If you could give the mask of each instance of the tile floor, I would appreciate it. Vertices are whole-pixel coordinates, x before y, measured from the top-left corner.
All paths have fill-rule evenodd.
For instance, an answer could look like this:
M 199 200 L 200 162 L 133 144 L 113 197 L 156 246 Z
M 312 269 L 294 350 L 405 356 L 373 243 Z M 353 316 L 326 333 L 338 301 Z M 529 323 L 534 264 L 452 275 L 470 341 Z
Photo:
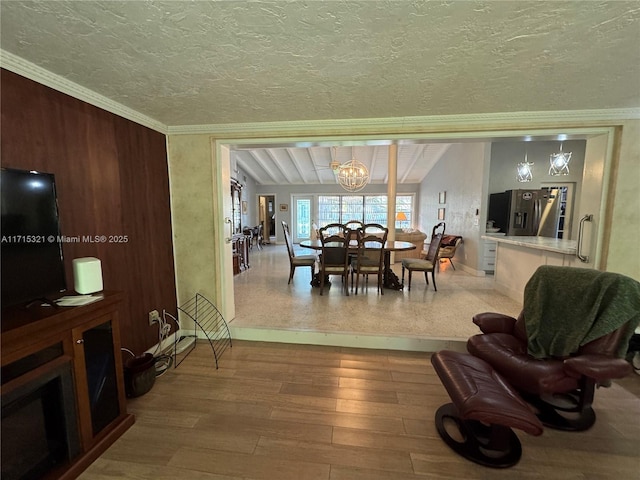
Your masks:
M 345 296 L 341 288 L 334 288 L 340 279 L 331 277 L 335 285 L 319 296 L 319 289 L 310 286 L 311 273 L 309 268 L 297 268 L 292 283 L 288 285 L 289 263 L 285 245 L 270 244 L 259 251 L 254 247 L 250 254 L 251 268 L 235 276 L 236 316 L 229 324 L 234 328 L 266 328 L 292 331 L 376 335 L 395 337 L 456 339 L 462 341 L 479 331 L 470 319 L 474 314 L 486 311 L 495 311 L 517 316 L 520 310 L 520 304 L 494 290 L 492 276 L 475 277 L 459 269 L 454 271 L 448 263 L 442 263 L 440 273 L 436 275 L 438 291 L 433 291 L 433 285 L 426 285 L 423 274 L 414 274 L 411 291 L 385 290 L 384 295 L 378 294 L 374 283 L 357 295 Z M 402 266 L 398 263 L 392 267 L 399 277 Z M 308 250 L 298 247 L 299 254 L 310 254 Z

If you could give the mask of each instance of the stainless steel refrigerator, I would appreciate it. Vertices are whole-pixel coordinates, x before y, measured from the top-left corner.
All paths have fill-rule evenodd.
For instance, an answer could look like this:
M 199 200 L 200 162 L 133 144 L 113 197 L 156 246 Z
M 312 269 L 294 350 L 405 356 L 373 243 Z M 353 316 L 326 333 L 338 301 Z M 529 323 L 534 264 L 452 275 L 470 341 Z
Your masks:
M 557 238 L 561 211 L 560 206 L 560 194 L 558 189 L 536 189 L 530 190 L 518 189 L 490 195 L 488 219 L 493 221 L 494 225 L 509 236 L 539 236 Z

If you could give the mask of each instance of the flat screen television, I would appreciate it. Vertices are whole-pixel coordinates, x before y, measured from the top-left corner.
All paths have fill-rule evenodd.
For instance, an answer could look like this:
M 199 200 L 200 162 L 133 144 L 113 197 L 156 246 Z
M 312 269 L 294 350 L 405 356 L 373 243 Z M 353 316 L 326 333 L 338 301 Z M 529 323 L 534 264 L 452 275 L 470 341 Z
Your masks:
M 1 250 L 1 300 L 3 308 L 14 305 L 28 303 L 32 301 L 48 299 L 66 289 L 66 282 L 54 174 L 2 168 L 0 172 Z

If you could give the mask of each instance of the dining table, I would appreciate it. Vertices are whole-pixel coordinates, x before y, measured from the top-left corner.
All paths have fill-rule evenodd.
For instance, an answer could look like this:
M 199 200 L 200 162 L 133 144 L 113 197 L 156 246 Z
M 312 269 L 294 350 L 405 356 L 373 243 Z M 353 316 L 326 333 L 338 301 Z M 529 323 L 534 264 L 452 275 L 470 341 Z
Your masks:
M 400 241 L 386 241 L 384 245 L 384 262 L 383 287 L 395 290 L 402 290 L 404 285 L 393 271 L 391 267 L 390 257 L 391 252 L 398 251 L 403 251 L 417 249 L 416 245 L 410 242 Z M 316 250 L 318 251 L 322 249 L 322 243 L 320 239 L 311 239 L 309 240 L 304 240 L 300 242 L 300 247 Z M 358 248 L 356 240 L 350 243 L 349 250 L 356 254 Z M 318 275 L 316 273 L 310 285 L 319 287 L 320 283 Z

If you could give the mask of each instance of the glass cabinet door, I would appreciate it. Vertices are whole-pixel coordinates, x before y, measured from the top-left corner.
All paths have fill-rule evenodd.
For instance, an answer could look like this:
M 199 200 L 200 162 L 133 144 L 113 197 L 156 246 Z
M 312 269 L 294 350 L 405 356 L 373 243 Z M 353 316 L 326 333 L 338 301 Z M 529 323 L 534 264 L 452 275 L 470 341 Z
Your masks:
M 73 333 L 76 362 L 76 374 L 80 413 L 85 419 L 82 436 L 86 446 L 93 442 L 93 438 L 118 417 L 121 413 L 116 365 L 113 328 L 109 317 L 103 317 L 88 327 L 74 329 Z
M 83 334 L 86 371 L 93 430 L 94 436 L 98 433 L 119 415 L 117 380 L 115 370 L 115 361 L 113 349 L 113 338 L 110 321 L 87 330 Z
M 107 321 L 80 332 L 80 335 L 76 334 L 76 344 L 82 347 L 85 367 L 87 394 L 93 436 L 95 436 L 120 415 L 118 383 L 116 373 L 116 364 L 114 350 L 114 341 L 111 321 Z

